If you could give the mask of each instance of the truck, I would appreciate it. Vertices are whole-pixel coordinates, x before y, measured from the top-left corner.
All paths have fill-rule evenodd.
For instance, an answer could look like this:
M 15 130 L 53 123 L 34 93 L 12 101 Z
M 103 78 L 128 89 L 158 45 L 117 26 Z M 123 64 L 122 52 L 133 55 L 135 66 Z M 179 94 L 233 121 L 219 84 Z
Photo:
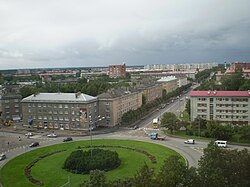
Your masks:
M 165 140 L 166 138 L 167 137 L 163 137 L 159 136 L 159 134 L 155 132 L 153 132 L 149 134 L 150 138 L 154 140 Z
M 158 129 L 159 127 L 159 118 L 155 118 L 154 120 L 153 118 L 152 128 L 154 129 Z

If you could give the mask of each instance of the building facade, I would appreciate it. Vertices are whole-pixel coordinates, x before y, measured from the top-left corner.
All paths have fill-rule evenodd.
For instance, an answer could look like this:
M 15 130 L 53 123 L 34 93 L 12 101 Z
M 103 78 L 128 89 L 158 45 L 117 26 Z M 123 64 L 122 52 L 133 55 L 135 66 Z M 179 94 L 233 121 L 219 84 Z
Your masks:
M 110 78 L 122 78 L 126 79 L 126 64 L 122 64 L 124 65 L 110 65 L 109 68 L 108 73 Z
M 208 120 L 217 120 L 222 122 L 226 124 L 230 124 L 239 125 L 246 124 L 250 125 L 250 91 L 191 91 L 190 95 L 191 107 L 191 118 L 192 122 L 195 118 L 202 118 Z
M 167 93 L 171 92 L 175 90 L 179 87 L 178 80 L 175 76 L 170 76 L 166 77 L 163 77 L 160 79 L 156 81 L 162 85 L 162 89 L 166 90 L 166 94 Z
M 98 114 L 97 98 L 85 94 L 79 93 L 38 93 L 27 97 L 22 100 L 23 115 L 24 125 L 32 125 L 33 127 L 44 128 L 56 129 L 60 128 L 67 129 L 89 129 L 89 125 L 96 121 Z
M 99 107 L 99 115 L 104 117 L 105 119 L 100 122 L 101 125 L 108 127 L 117 126 L 115 125 L 120 125 L 122 121 L 122 117 L 124 113 L 128 112 L 130 110 L 135 110 L 141 106 L 142 104 L 142 92 L 134 90 L 135 91 L 133 91 L 120 88 L 118 89 L 113 89 L 109 90 L 106 92 L 97 96 L 98 97 Z
M 22 97 L 19 93 L 19 88 L 10 86 L 11 87 L 5 87 L 1 90 L 0 97 L 0 117 L 2 122 L 5 123 L 11 121 L 20 121 L 22 118 L 22 110 L 21 101 Z

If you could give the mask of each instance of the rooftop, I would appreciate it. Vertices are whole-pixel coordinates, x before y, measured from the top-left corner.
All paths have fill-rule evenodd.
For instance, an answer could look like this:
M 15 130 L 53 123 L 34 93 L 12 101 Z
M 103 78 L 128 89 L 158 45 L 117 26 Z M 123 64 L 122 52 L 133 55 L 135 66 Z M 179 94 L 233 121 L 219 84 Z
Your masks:
M 167 82 L 172 81 L 178 79 L 174 76 L 168 76 L 167 77 L 163 77 L 160 79 L 156 81 L 158 82 Z
M 34 94 L 27 97 L 22 100 L 22 102 L 39 101 L 56 102 L 73 102 L 71 103 L 78 102 L 87 102 L 97 100 L 97 98 L 86 94 L 80 93 L 37 93 L 39 94 Z
M 246 91 L 208 91 L 202 90 L 204 91 L 191 91 L 189 95 L 192 97 L 250 97 L 250 90 Z

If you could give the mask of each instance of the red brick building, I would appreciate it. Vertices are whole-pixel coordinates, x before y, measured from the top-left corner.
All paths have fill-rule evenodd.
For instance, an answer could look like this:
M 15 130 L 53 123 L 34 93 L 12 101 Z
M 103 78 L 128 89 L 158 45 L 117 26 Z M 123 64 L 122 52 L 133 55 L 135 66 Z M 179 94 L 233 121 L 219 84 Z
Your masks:
M 109 66 L 109 70 L 108 74 L 109 72 L 109 77 L 112 78 L 122 78 L 126 79 L 126 64 L 122 64 L 124 65 L 111 65 Z

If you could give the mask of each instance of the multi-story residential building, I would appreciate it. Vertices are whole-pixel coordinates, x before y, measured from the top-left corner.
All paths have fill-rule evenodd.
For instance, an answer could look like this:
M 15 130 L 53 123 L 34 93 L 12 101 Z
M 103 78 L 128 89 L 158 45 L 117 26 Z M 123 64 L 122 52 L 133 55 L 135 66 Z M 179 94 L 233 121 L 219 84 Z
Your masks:
M 183 75 L 180 75 L 176 77 L 178 80 L 178 86 L 180 87 L 188 84 L 187 76 Z
M 158 64 L 146 65 L 145 64 L 144 69 L 149 70 L 166 70 L 179 71 L 194 70 L 198 68 L 199 69 L 212 69 L 210 68 L 218 66 L 218 64 L 213 62 L 214 63 L 206 63 L 190 64 Z
M 31 125 L 35 127 L 42 128 L 56 128 L 72 129 L 76 128 L 83 129 L 88 129 L 90 124 L 95 123 L 97 118 L 98 114 L 97 98 L 92 96 L 81 93 L 38 93 L 27 97 L 22 100 L 23 113 L 24 125 Z
M 250 125 L 250 91 L 191 91 L 190 95 L 191 103 L 191 118 L 192 122 L 195 118 L 202 118 L 208 120 L 217 120 L 222 122 L 226 124 L 246 124 Z
M 130 110 L 135 110 L 141 106 L 142 104 L 142 92 L 134 90 L 129 90 L 121 88 L 117 89 L 113 89 L 109 90 L 108 91 L 97 96 L 99 101 L 99 115 L 105 117 L 105 119 L 100 122 L 101 125 L 109 127 L 113 126 L 118 125 L 121 123 L 123 114 L 129 111 Z
M 21 101 L 22 97 L 18 92 L 19 89 L 16 87 L 6 87 L 1 90 L 0 101 L 0 115 L 2 122 L 15 121 L 20 121 L 22 118 L 22 112 Z
M 142 93 L 146 100 L 144 101 L 147 103 L 156 99 L 162 97 L 162 88 L 161 84 L 157 83 L 155 83 L 155 80 L 150 78 L 145 78 L 143 79 L 138 81 L 138 80 L 134 83 L 136 84 L 135 88 L 142 92 Z
M 169 76 L 167 77 L 163 77 L 160 79 L 156 81 L 159 83 L 161 83 L 162 87 L 162 89 L 166 90 L 166 94 L 167 93 L 171 92 L 178 88 L 178 79 L 174 76 Z
M 108 73 L 110 78 L 122 78 L 126 79 L 126 64 L 122 64 L 124 65 L 110 65 L 109 68 Z

